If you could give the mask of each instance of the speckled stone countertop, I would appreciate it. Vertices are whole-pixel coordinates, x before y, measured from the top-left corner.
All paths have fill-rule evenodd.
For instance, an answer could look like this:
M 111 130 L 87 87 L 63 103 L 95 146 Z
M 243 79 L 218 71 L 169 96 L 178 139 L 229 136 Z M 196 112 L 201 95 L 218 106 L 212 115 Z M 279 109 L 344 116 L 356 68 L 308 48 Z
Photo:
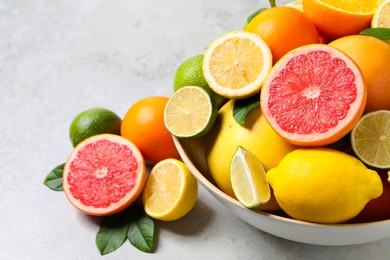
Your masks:
M 326 247 L 298 243 L 279 238 L 256 229 L 232 215 L 203 188 L 199 188 L 199 197 L 194 209 L 183 219 L 170 223 L 156 222 L 157 242 L 156 252 L 149 254 L 143 253 L 134 248 L 127 242 L 114 253 L 101 257 L 95 245 L 95 238 L 99 225 L 95 220 L 76 211 L 67 201 L 63 193 L 51 191 L 43 185 L 44 178 L 53 167 L 65 161 L 72 148 L 68 136 L 69 125 L 74 116 L 85 109 L 98 106 L 107 108 L 123 116 L 131 104 L 143 97 L 153 95 L 170 95 L 173 90 L 173 79 L 176 69 L 185 59 L 201 53 L 218 36 L 229 31 L 241 29 L 247 16 L 262 6 L 268 6 L 268 1 L 242 0 L 164 0 L 158 1 L 148 0 L 114 1 L 92 0 L 37 0 L 33 1 L 13 0 L 2 0 L 0 6 L 0 177 L 0 259 L 230 259 L 385 259 L 390 253 L 390 239 L 354 246 Z M 276 1 L 281 4 L 288 1 Z

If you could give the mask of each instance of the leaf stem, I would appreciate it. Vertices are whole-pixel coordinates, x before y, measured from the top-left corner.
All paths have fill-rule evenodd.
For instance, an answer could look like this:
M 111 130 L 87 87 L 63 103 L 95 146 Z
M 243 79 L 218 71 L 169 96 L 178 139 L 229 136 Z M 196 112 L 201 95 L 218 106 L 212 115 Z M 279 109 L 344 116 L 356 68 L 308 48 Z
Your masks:
M 276 0 L 269 0 L 269 2 L 271 6 L 272 7 L 276 7 Z

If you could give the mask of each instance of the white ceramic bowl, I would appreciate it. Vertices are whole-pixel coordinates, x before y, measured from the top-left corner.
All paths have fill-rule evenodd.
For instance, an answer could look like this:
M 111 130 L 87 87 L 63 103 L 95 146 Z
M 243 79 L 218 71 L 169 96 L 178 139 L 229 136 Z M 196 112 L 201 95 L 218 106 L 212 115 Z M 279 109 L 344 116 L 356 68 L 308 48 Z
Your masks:
M 266 212 L 251 210 L 244 207 L 236 200 L 227 195 L 214 185 L 208 171 L 202 143 L 193 139 L 180 139 L 174 138 L 175 144 L 182 159 L 201 185 L 231 212 L 238 217 L 249 224 L 261 230 L 279 237 L 299 242 L 320 245 L 350 245 L 366 243 L 390 237 L 390 220 L 355 224 L 319 224 L 300 221 Z

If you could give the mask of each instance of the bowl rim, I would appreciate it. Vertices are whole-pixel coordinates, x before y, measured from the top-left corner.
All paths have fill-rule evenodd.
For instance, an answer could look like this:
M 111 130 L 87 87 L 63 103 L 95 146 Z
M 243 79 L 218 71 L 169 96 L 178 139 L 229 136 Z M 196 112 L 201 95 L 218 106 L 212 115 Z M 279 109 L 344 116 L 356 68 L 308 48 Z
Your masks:
M 173 136 L 174 143 L 177 149 L 182 160 L 186 164 L 190 171 L 202 185 L 211 190 L 220 197 L 226 201 L 230 202 L 235 206 L 245 211 L 251 211 L 271 218 L 275 220 L 286 222 L 292 224 L 303 225 L 309 227 L 316 227 L 320 228 L 333 227 L 341 228 L 364 227 L 369 227 L 376 226 L 384 224 L 390 224 L 390 219 L 377 221 L 356 223 L 336 223 L 334 224 L 309 222 L 281 216 L 268 212 L 260 210 L 255 210 L 249 209 L 245 207 L 237 200 L 224 193 L 224 192 L 217 187 L 204 176 L 193 163 L 181 144 L 179 138 Z

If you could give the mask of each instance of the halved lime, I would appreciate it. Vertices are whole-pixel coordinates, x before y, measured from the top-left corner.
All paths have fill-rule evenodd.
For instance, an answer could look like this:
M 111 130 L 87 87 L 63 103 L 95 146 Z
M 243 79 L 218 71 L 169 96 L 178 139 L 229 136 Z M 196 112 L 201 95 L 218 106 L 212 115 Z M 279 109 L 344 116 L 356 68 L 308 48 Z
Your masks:
M 217 115 L 217 110 L 214 101 L 204 89 L 196 86 L 185 86 L 176 91 L 169 99 L 164 112 L 164 119 L 165 125 L 172 135 L 180 138 L 199 137 L 203 136 L 211 130 L 215 123 Z
M 372 112 L 363 115 L 351 132 L 351 140 L 352 148 L 358 158 L 366 164 L 379 169 L 390 169 L 390 110 L 380 110 Z
M 242 147 L 238 147 L 238 148 L 232 159 L 230 167 L 230 177 L 233 190 L 236 197 L 246 208 L 255 208 L 268 202 L 271 197 L 271 191 L 266 176 L 265 170 L 263 166 L 256 156 Z

